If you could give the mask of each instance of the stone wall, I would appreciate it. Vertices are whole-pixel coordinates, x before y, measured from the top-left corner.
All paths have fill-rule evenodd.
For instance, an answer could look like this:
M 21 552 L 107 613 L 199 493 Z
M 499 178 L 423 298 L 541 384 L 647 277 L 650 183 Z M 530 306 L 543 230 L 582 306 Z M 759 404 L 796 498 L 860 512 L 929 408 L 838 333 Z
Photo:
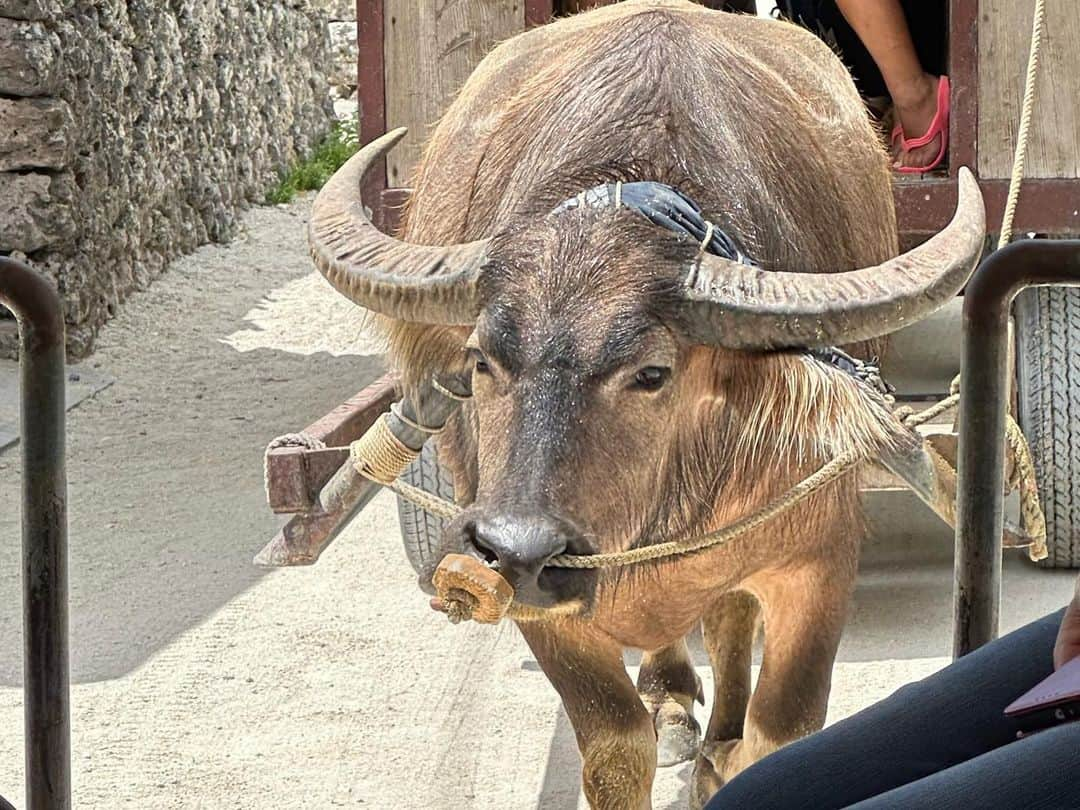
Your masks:
M 89 351 L 97 329 L 130 291 L 144 287 L 172 258 L 206 241 L 227 240 L 236 230 L 239 211 L 249 203 L 262 201 L 278 174 L 325 136 L 333 119 L 326 75 L 331 53 L 326 15 L 307 0 L 0 0 L 0 252 L 26 259 L 55 278 L 65 304 L 70 354 L 81 357 Z M 0 320 L 0 354 L 14 351 L 14 329 Z
M 332 46 L 332 61 L 329 76 L 331 94 L 340 113 L 347 114 L 355 111 L 355 105 L 346 102 L 355 101 L 357 86 L 357 5 L 355 0 L 312 0 L 312 5 L 327 17 Z

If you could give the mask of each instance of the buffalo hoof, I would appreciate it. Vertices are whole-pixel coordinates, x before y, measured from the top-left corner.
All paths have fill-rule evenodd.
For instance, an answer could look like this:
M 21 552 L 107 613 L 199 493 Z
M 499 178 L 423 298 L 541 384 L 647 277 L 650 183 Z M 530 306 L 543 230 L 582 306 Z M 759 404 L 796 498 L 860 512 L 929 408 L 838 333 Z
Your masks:
M 689 803 L 690 810 L 702 810 L 708 802 L 724 785 L 724 780 L 718 773 L 711 758 L 705 750 L 714 747 L 706 744 L 696 759 L 691 781 Z
M 682 706 L 673 700 L 669 700 L 658 710 L 654 721 L 657 734 L 657 767 L 669 767 L 694 759 L 698 754 L 700 746 L 700 726 L 691 713 L 687 712 Z

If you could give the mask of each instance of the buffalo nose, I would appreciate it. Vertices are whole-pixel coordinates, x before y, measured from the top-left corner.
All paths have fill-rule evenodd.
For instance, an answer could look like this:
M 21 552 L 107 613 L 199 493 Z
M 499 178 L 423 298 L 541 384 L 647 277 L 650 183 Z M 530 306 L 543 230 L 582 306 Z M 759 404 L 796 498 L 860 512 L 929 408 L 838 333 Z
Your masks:
M 573 532 L 569 525 L 557 519 L 540 516 L 529 516 L 499 515 L 488 517 L 480 517 L 475 521 L 470 540 L 478 552 L 490 562 L 497 562 L 499 572 L 516 590 L 527 589 L 536 584 L 539 574 L 547 562 L 567 549 Z

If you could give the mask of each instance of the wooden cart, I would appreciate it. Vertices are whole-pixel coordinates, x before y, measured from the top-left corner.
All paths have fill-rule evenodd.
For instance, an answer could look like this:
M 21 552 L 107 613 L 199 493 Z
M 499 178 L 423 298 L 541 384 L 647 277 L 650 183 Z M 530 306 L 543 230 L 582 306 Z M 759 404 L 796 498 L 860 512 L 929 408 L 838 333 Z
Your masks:
M 496 43 L 567 10 L 612 4 L 618 0 L 464 0 L 453 5 L 453 12 L 437 17 L 434 0 L 358 0 L 361 141 L 366 143 L 389 129 L 407 125 L 410 134 L 388 158 L 386 172 L 371 175 L 364 199 L 374 201 L 378 223 L 392 229 L 407 192 L 408 181 L 427 133 L 484 54 Z M 901 231 L 910 238 L 938 231 L 951 215 L 955 204 L 955 171 L 963 164 L 976 170 L 987 199 L 989 223 L 1000 223 L 1012 161 L 1024 80 L 1034 0 L 950 0 L 949 70 L 953 88 L 949 172 L 898 181 L 895 192 Z M 1080 42 L 1080 16 L 1073 2 L 1049 4 L 1038 96 L 1023 193 L 1016 217 L 1016 232 L 1032 231 L 1049 234 L 1080 233 L 1080 70 L 1075 69 Z

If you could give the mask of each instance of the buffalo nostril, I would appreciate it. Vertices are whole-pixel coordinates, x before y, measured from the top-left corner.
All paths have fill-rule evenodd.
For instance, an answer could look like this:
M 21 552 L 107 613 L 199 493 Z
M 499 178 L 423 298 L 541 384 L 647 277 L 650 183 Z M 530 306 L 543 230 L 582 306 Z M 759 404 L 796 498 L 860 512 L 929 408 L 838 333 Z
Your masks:
M 491 563 L 492 554 L 500 570 L 507 576 L 520 581 L 535 580 L 541 570 L 551 558 L 566 550 L 568 533 L 560 521 L 544 517 L 527 517 L 511 515 L 498 515 L 478 519 L 474 528 L 471 544 Z
M 496 569 L 499 567 L 499 563 L 498 554 L 482 540 L 477 530 L 476 523 L 470 522 L 464 528 L 467 544 L 487 566 Z
M 479 554 L 483 562 L 489 567 L 497 569 L 499 566 L 499 560 L 498 556 L 495 552 L 479 541 L 474 541 L 473 545 Z

